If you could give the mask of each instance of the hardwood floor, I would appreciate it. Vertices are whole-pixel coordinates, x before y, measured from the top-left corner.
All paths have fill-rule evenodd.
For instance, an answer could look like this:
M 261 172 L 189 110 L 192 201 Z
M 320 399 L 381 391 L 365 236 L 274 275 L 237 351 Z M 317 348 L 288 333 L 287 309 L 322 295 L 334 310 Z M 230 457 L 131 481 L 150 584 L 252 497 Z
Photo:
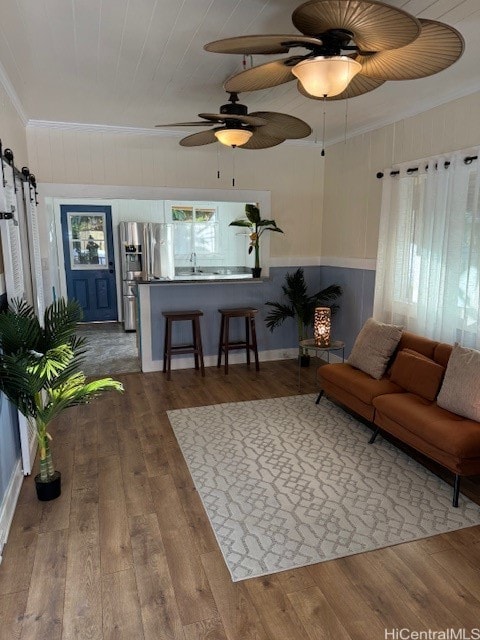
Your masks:
M 262 363 L 259 374 L 243 365 L 233 365 L 228 376 L 215 368 L 207 368 L 205 379 L 192 370 L 173 371 L 171 383 L 161 373 L 120 375 L 127 392 L 107 395 L 88 406 L 70 410 L 57 422 L 53 447 L 56 465 L 62 472 L 62 497 L 50 503 L 37 502 L 32 478 L 26 478 L 0 569 L 0 640 L 114 640 L 384 640 L 385 629 L 438 630 L 480 627 L 480 526 L 393 547 L 242 582 L 232 583 L 199 497 L 195 489 L 165 413 L 169 409 L 315 392 L 314 370 L 302 372 L 302 386 L 299 392 L 297 367 L 293 361 Z M 471 496 L 480 503 L 480 488 L 474 483 L 464 483 Z

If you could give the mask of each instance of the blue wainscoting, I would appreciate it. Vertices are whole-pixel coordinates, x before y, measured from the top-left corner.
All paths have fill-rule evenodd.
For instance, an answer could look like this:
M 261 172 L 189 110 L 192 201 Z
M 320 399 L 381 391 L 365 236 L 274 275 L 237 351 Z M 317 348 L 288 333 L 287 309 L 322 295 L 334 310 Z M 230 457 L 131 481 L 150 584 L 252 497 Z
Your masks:
M 21 456 L 21 450 L 18 427 L 17 411 L 2 392 L 0 392 L 0 555 L 2 551 L 2 547 L 6 540 L 21 483 L 21 473 L 19 467 Z
M 18 427 L 17 411 L 9 401 L 4 394 L 0 392 L 0 505 L 2 501 L 9 484 L 12 474 L 21 456 L 21 451 Z
M 182 283 L 152 284 L 150 288 L 151 322 L 152 330 L 152 355 L 154 360 L 161 360 L 163 356 L 164 322 L 161 313 L 166 310 L 200 309 L 205 313 L 201 321 L 203 346 L 205 356 L 217 354 L 220 323 L 220 315 L 217 310 L 223 307 L 248 306 L 259 308 L 256 323 L 259 351 L 273 351 L 298 347 L 296 322 L 290 318 L 280 327 L 271 332 L 265 327 L 265 318 L 270 308 L 264 304 L 268 301 L 281 301 L 283 296 L 282 287 L 286 273 L 295 271 L 296 267 L 279 267 L 270 269 L 270 277 L 260 282 L 248 281 L 240 281 L 220 283 Z M 306 281 L 312 292 L 319 288 L 321 267 L 304 267 Z M 191 335 L 189 323 L 181 323 L 174 335 L 174 341 L 188 342 Z M 238 328 L 244 329 L 239 320 Z
M 204 314 L 201 320 L 202 336 L 205 356 L 216 356 L 218 346 L 220 320 L 219 307 L 251 306 L 259 309 L 256 322 L 259 351 L 263 353 L 265 359 L 283 358 L 283 353 L 298 347 L 296 322 L 289 318 L 283 325 L 271 332 L 266 328 L 265 319 L 269 311 L 266 301 L 281 301 L 283 296 L 282 289 L 287 271 L 293 273 L 297 267 L 271 267 L 269 278 L 260 282 L 246 281 L 203 283 L 161 283 L 149 285 L 152 360 L 159 364 L 163 357 L 164 323 L 161 311 L 172 310 L 201 309 Z M 344 293 L 338 302 L 340 309 L 332 321 L 332 337 L 346 342 L 345 356 L 349 354 L 354 341 L 365 320 L 372 315 L 375 272 L 370 270 L 324 266 L 303 267 L 308 289 L 312 293 L 332 284 L 342 285 Z M 190 323 L 181 323 L 176 327 L 173 338 L 175 343 L 190 343 L 191 335 Z M 238 322 L 238 335 L 243 329 L 243 324 Z
M 346 342 L 345 351 L 345 357 L 349 355 L 355 339 L 366 320 L 372 316 L 375 280 L 375 271 L 371 270 L 326 266 L 322 266 L 321 271 L 321 288 L 325 287 L 331 284 L 339 284 L 343 289 L 343 294 L 339 301 L 340 309 L 334 317 L 332 324 L 333 338 Z

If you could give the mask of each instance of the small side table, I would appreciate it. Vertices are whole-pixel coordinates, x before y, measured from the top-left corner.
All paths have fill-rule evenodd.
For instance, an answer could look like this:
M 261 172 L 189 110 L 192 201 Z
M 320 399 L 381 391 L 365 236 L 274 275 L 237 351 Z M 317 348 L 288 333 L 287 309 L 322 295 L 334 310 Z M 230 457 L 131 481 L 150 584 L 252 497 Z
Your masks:
M 326 352 L 327 356 L 327 362 L 330 363 L 330 353 L 334 351 L 342 351 L 342 362 L 344 362 L 344 357 L 345 343 L 342 341 L 332 341 L 329 345 L 324 347 L 316 345 L 314 339 L 310 338 L 299 342 L 299 347 L 307 351 L 315 351 L 315 357 L 320 357 L 318 352 Z M 300 384 L 300 376 L 301 370 L 300 359 L 299 361 L 299 386 Z

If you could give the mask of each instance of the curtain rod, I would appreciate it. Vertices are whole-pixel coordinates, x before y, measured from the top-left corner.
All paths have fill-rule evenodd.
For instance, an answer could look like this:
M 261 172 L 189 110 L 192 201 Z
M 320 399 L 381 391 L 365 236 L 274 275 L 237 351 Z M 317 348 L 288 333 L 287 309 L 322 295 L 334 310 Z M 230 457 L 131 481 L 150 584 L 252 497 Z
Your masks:
M 464 163 L 467 165 L 471 164 L 473 161 L 478 159 L 477 155 L 473 156 L 466 156 L 464 159 Z M 420 167 L 411 167 L 406 170 L 406 174 L 410 175 L 419 171 Z M 400 170 L 393 170 L 389 172 L 389 176 L 395 176 L 400 174 Z M 376 175 L 377 178 L 380 179 L 384 177 L 384 172 L 378 172 Z M 444 161 L 444 169 L 451 165 L 450 161 Z M 428 170 L 429 165 L 427 164 L 425 167 L 426 170 Z M 438 165 L 436 162 L 435 169 L 437 169 Z

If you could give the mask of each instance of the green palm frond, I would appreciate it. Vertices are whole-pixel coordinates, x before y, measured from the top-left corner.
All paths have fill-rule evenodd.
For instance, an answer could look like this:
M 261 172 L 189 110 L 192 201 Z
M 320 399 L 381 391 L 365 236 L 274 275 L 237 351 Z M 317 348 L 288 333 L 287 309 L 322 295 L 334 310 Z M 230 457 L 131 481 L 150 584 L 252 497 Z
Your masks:
M 80 304 L 75 300 L 67 300 L 60 298 L 46 308 L 44 315 L 44 324 L 42 341 L 41 345 L 44 352 L 52 348 L 69 342 L 73 339 L 76 329 L 77 324 L 82 318 L 82 310 Z
M 28 354 L 20 352 L 16 354 L 6 354 L 4 353 L 0 355 L 0 389 L 18 410 L 25 415 L 36 417 L 37 413 L 37 403 L 38 395 L 43 387 L 44 380 L 39 373 L 31 370 L 31 359 Z
M 330 303 L 336 300 L 343 292 L 342 288 L 338 285 L 331 285 L 326 288 L 319 291 L 313 297 L 316 301 L 318 307 L 324 304 Z
M 289 306 L 281 303 L 275 302 L 266 302 L 266 305 L 272 307 L 272 309 L 267 315 L 265 319 L 266 324 L 267 328 L 271 331 L 275 328 L 281 325 L 287 317 L 295 318 L 295 312 L 292 306 Z
M 73 352 L 69 344 L 63 344 L 48 350 L 45 354 L 36 353 L 32 353 L 32 363 L 29 367 L 33 370 L 38 371 L 39 375 L 44 379 L 46 384 L 49 384 L 59 376 L 71 362 L 73 358 Z
M 271 331 L 282 324 L 288 318 L 297 318 L 299 340 L 306 336 L 306 328 L 313 324 L 315 310 L 316 306 L 329 306 L 334 314 L 338 306 L 332 303 L 342 292 L 341 286 L 333 285 L 319 291 L 313 295 L 309 295 L 303 269 L 299 268 L 295 272 L 286 274 L 282 290 L 287 302 L 265 302 L 274 309 L 265 317 L 266 325 Z
M 0 314 L 0 347 L 4 353 L 10 354 L 30 349 L 37 349 L 41 341 L 41 337 L 42 333 L 40 325 L 32 307 L 22 300 L 16 299 L 11 301 L 9 308 Z
M 110 378 L 87 382 L 84 374 L 79 369 L 86 352 L 84 339 L 75 336 L 76 325 L 83 315 L 78 302 L 60 299 L 48 306 L 44 315 L 44 327 L 40 325 L 32 306 L 21 300 L 14 300 L 8 310 L 0 314 L 0 389 L 18 410 L 35 423 L 40 453 L 40 477 L 47 482 L 54 472 L 48 430 L 49 422 L 64 410 L 75 405 L 87 403 L 107 390 L 123 391 L 122 384 Z
M 111 378 L 107 378 L 86 382 L 85 375 L 81 372 L 77 372 L 62 384 L 48 389 L 48 399 L 46 405 L 39 413 L 42 420 L 46 423 L 50 422 L 53 418 L 67 408 L 81 404 L 86 404 L 107 390 L 123 391 L 123 386 L 120 382 L 116 381 Z

